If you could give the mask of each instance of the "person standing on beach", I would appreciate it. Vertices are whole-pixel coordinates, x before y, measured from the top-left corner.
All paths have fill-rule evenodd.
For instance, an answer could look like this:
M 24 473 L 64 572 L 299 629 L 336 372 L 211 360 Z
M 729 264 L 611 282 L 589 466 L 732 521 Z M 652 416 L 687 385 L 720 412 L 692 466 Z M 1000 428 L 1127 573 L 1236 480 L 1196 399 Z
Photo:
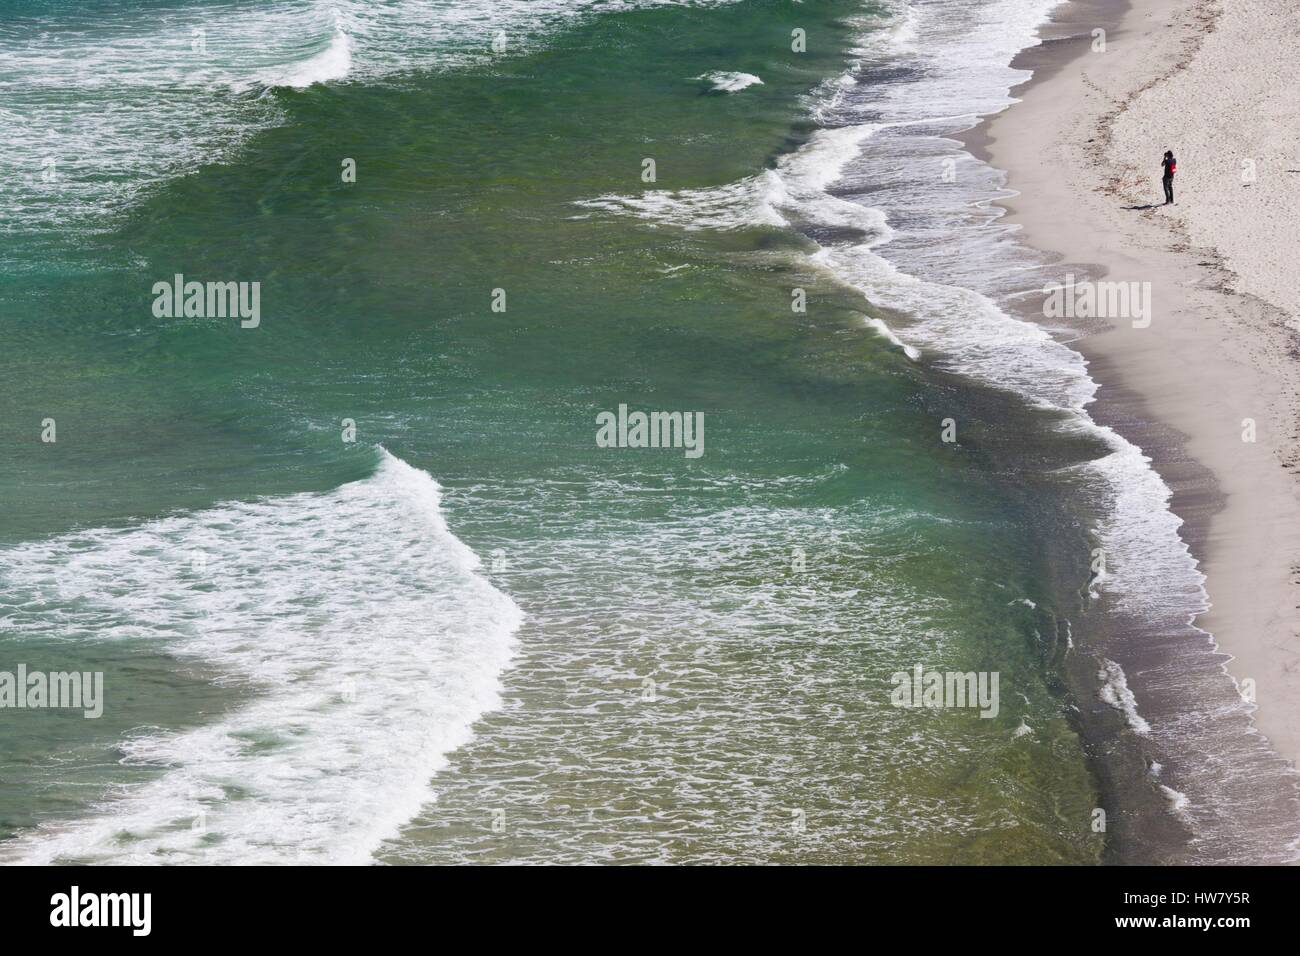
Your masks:
M 1162 160 L 1163 178 L 1163 186 L 1165 198 L 1165 204 L 1174 204 L 1173 186 L 1173 182 L 1176 169 L 1176 161 L 1173 152 L 1167 149 Z

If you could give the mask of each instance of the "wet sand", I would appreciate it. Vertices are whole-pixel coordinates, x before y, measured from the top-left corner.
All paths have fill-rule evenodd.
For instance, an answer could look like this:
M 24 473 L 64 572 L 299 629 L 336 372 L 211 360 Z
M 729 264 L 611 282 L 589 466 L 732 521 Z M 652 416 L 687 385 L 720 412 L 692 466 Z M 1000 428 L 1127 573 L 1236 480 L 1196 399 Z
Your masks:
M 1184 522 L 1181 532 L 1204 574 L 1211 607 L 1194 622 L 1212 634 L 1243 694 L 1257 700 L 1256 724 L 1277 754 L 1294 766 L 1300 750 L 1300 586 L 1300 484 L 1297 480 L 1297 346 L 1300 238 L 1300 123 L 1291 122 L 1300 102 L 1300 28 L 1281 0 L 1234 5 L 1207 0 L 1072 0 L 1042 29 L 1043 45 L 1023 52 L 1015 65 L 1035 72 L 1015 93 L 1022 101 L 962 137 L 971 152 L 1005 171 L 1013 197 L 1001 203 L 1027 243 L 1059 259 L 1055 268 L 1097 280 L 1150 283 L 1154 320 L 1144 329 L 1124 319 L 1093 322 L 1076 343 L 1101 386 L 1092 416 L 1142 447 L 1173 492 L 1171 507 Z M 1177 206 L 1162 206 L 1159 161 L 1166 147 L 1178 154 Z

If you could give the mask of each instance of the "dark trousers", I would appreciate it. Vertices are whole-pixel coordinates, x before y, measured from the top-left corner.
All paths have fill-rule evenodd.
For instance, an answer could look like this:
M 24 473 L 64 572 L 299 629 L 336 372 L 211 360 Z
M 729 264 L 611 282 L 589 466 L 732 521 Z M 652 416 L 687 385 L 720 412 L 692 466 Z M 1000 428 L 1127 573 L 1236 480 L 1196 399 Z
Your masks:
M 1166 203 L 1174 203 L 1173 186 L 1173 176 L 1163 176 L 1163 185 Z

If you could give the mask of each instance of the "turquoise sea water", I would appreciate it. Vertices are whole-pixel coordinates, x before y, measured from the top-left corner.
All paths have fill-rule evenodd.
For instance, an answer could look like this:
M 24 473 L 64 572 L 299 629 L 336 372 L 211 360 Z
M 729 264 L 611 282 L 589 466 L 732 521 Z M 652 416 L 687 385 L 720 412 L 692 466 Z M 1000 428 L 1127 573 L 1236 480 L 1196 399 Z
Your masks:
M 1115 734 L 1127 734 L 1122 697 L 1106 704 L 1070 677 L 1071 624 L 1085 598 L 1096 508 L 1069 509 L 1076 486 L 1053 473 L 1106 455 L 1097 436 L 1060 433 L 1061 409 L 975 373 L 958 335 L 950 355 L 931 347 L 918 294 L 966 329 L 982 329 L 969 297 L 868 268 L 862 244 L 893 229 L 898 250 L 926 250 L 971 207 L 918 200 L 886 228 L 869 201 L 832 196 L 836 173 L 861 194 L 920 164 L 911 126 L 856 168 L 843 163 L 864 147 L 844 117 L 875 124 L 998 109 L 1043 3 L 374 3 L 289 3 L 0 5 L 0 115 L 11 132 L 0 211 L 0 438 L 0 669 L 104 671 L 105 712 L 0 711 L 0 853 L 5 859 L 182 862 L 706 862 L 1093 863 L 1117 852 L 1093 814 L 1140 785 L 1148 835 L 1178 844 L 1187 834 L 1151 781 L 1116 783 L 1083 711 Z M 999 714 L 891 707 L 891 673 L 926 669 L 1000 674 Z M 260 283 L 260 326 L 225 318 L 155 318 L 152 287 L 182 273 L 187 279 Z M 597 447 L 596 415 L 619 408 L 703 413 L 705 451 Z M 917 45 L 998 36 L 971 59 L 960 109 L 923 85 L 907 100 Z M 909 273 L 939 283 L 946 268 L 917 260 Z M 972 171 L 976 199 L 996 186 Z M 1083 374 L 1063 363 L 1062 393 Z

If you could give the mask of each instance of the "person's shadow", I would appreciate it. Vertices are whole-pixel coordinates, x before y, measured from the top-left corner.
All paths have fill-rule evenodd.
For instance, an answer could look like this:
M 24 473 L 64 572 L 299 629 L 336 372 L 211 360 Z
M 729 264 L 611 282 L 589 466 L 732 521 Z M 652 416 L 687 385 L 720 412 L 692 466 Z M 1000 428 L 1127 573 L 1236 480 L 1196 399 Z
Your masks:
M 1154 203 L 1143 205 L 1135 205 L 1124 207 L 1125 210 L 1134 211 L 1142 211 L 1160 207 L 1166 204 L 1159 201 L 1159 203 Z

